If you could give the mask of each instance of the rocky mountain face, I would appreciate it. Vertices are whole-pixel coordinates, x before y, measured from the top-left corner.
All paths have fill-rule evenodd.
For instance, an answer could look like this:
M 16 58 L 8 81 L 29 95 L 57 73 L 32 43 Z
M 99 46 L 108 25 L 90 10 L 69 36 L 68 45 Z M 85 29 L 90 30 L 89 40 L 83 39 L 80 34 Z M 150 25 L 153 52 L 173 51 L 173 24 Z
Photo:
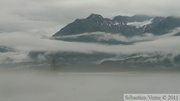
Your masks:
M 85 19 L 78 19 L 74 21 L 75 22 L 69 24 L 63 28 L 58 32 L 54 35 L 53 36 L 70 35 L 75 35 L 83 33 L 99 32 L 114 33 L 120 33 L 127 36 L 130 36 L 136 33 L 137 35 L 138 31 L 137 28 L 134 26 L 128 26 L 126 21 L 128 21 L 128 19 L 123 21 L 121 20 L 121 16 L 117 17 L 116 16 L 113 20 L 106 18 L 104 18 L 100 15 L 95 14 L 91 14 L 90 16 Z
M 77 19 L 63 28 L 52 36 L 55 39 L 66 41 L 88 42 L 96 43 L 115 44 L 132 44 L 132 42 L 128 42 L 120 40 L 117 40 L 117 36 L 121 36 L 131 38 L 129 37 L 140 36 L 146 36 L 147 33 L 150 33 L 155 36 L 161 35 L 165 34 L 169 32 L 173 29 L 177 27 L 180 27 L 180 20 L 179 18 L 171 17 L 153 17 L 142 15 L 137 15 L 129 17 L 130 16 L 117 16 L 112 19 L 107 18 L 103 18 L 101 15 L 95 14 L 91 14 L 91 15 L 84 19 Z M 179 35 L 179 32 L 174 35 Z M 116 38 L 112 38 L 112 37 L 116 37 Z
M 71 35 L 75 35 L 83 33 L 100 32 L 111 33 L 120 34 L 126 36 L 130 36 L 141 35 L 145 33 L 151 33 L 155 35 L 165 34 L 166 33 L 170 30 L 177 27 L 180 27 L 180 18 L 172 17 L 152 17 L 141 15 L 136 15 L 131 17 L 127 16 L 117 16 L 112 19 L 107 18 L 103 18 L 101 15 L 95 14 L 91 14 L 90 16 L 84 19 L 77 19 L 73 22 L 69 24 L 53 35 L 53 37 Z

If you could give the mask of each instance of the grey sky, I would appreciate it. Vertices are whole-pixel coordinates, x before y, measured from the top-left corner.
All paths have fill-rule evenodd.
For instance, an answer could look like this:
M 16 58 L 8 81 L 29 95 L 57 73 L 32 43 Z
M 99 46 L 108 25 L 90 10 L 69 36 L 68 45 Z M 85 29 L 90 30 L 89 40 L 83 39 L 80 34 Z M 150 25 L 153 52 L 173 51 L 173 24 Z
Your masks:
M 113 16 L 120 15 L 124 15 L 145 14 L 150 15 L 167 16 L 171 15 L 176 16 L 180 16 L 180 11 L 179 13 L 180 5 L 180 0 L 1 0 L 0 3 L 0 10 L 1 14 L 0 25 L 0 32 L 2 33 L 13 32 L 17 32 L 21 31 L 25 32 L 33 30 L 34 31 L 38 31 L 34 33 L 48 34 L 52 35 L 53 34 L 61 28 L 67 24 L 73 21 L 77 18 L 84 18 L 88 16 L 88 15 L 92 13 L 96 13 L 100 14 L 105 17 L 112 18 Z

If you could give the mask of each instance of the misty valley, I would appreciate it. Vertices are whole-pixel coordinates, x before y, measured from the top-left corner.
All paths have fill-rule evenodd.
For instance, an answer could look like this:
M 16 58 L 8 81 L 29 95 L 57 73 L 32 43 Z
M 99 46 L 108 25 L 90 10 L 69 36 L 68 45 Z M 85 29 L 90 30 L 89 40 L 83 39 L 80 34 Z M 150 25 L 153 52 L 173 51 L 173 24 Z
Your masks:
M 135 99 L 145 99 L 142 101 L 163 101 L 161 97 L 151 94 L 179 94 L 180 98 L 180 91 L 179 87 L 180 83 L 180 25 L 179 0 L 93 0 L 0 0 L 1 15 L 0 24 L 0 101 L 123 101 L 124 98 L 128 101 Z M 162 97 L 170 100 L 179 101 L 178 96 L 173 95 Z M 150 94 L 146 96 L 133 96 L 133 94 Z M 130 96 L 123 96 L 125 93 Z
M 135 101 L 180 101 L 180 45 L 180 0 L 0 0 L 0 84 L 0 101 Z
M 0 84 L 0 101 L 168 101 L 180 101 L 180 45 L 180 0 L 0 0 Z
M 129 16 L 116 16 L 111 19 L 102 17 L 101 15 L 93 13 L 86 18 L 81 19 L 77 19 L 73 22 L 68 24 L 59 31 L 53 35 L 49 37 L 45 36 L 38 36 L 27 34 L 15 33 L 10 36 L 8 35 L 4 35 L 0 38 L 2 46 L 0 46 L 0 63 L 1 67 L 6 68 L 33 68 L 42 69 L 49 68 L 53 60 L 55 60 L 58 67 L 62 71 L 66 71 L 65 69 L 72 71 L 76 70 L 79 71 L 87 69 L 86 71 L 91 70 L 96 71 L 112 71 L 135 70 L 175 70 L 175 71 L 180 69 L 180 47 L 178 46 L 180 37 L 179 38 L 180 28 L 180 18 L 171 16 L 167 17 L 161 17 L 141 15 Z M 15 41 L 13 43 L 5 41 L 11 39 Z M 23 37 L 23 40 L 19 38 L 19 37 Z

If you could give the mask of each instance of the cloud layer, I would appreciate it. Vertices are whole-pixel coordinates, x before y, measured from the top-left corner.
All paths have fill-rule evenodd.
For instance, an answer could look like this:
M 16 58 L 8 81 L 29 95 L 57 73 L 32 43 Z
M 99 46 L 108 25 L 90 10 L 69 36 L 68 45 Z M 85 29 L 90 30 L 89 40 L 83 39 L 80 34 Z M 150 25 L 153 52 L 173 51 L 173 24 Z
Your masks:
M 7 46 L 13 48 L 16 52 L 0 53 L 2 62 L 6 61 L 7 60 L 11 60 L 11 62 L 23 62 L 30 61 L 32 60 L 28 57 L 28 53 L 32 51 L 43 51 L 51 53 L 60 52 L 72 52 L 76 53 L 93 54 L 94 52 L 110 54 L 114 55 L 127 54 L 152 53 L 171 54 L 177 55 L 180 54 L 180 47 L 176 46 L 180 43 L 180 36 L 171 36 L 180 30 L 177 28 L 171 33 L 161 36 L 158 37 L 152 36 L 136 37 L 129 38 L 118 36 L 119 37 L 114 37 L 115 38 L 122 41 L 141 41 L 130 45 L 120 45 L 122 44 L 116 45 L 109 45 L 94 43 L 71 42 L 54 40 L 50 39 L 47 37 L 43 37 L 38 35 L 21 33 L 1 34 L 0 39 L 0 46 Z M 44 57 L 40 56 L 42 57 L 39 57 L 40 60 L 44 59 Z M 103 34 L 106 36 L 107 32 Z M 109 38 L 105 37 L 107 41 Z M 145 40 L 147 41 L 142 41 L 143 40 L 141 39 Z

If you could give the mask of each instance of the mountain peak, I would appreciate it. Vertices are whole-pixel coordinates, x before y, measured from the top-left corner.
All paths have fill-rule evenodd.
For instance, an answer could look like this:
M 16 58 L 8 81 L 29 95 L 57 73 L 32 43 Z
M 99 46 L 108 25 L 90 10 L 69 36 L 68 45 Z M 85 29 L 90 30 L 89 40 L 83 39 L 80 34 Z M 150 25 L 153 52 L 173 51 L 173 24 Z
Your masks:
M 165 18 L 161 17 L 154 17 L 142 15 L 128 16 L 117 16 L 112 19 L 112 20 L 107 18 L 103 18 L 101 15 L 92 13 L 87 18 L 83 19 L 76 19 L 74 22 L 69 24 L 53 35 L 54 36 L 73 35 L 85 33 L 97 32 L 114 33 L 112 34 L 120 33 L 125 36 L 129 37 L 137 35 L 142 35 L 145 33 L 151 33 L 155 35 L 160 35 L 164 34 L 173 29 L 177 27 L 180 27 L 180 19 L 177 18 L 177 19 L 170 17 Z
M 87 19 L 94 19 L 98 18 L 103 19 L 103 18 L 100 14 L 96 14 L 92 13 L 91 15 L 86 18 Z

